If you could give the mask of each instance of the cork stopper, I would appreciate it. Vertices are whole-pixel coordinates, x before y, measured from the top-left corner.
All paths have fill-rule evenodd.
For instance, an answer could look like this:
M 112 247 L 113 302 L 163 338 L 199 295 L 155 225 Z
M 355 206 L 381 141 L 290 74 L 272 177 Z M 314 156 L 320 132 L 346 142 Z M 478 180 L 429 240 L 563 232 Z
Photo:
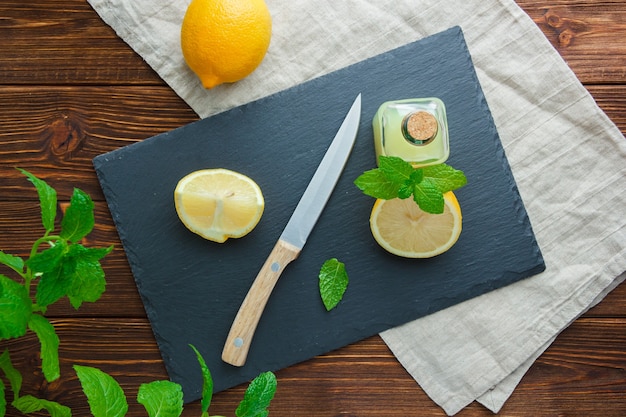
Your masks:
M 402 131 L 405 138 L 411 142 L 417 144 L 426 144 L 434 138 L 438 131 L 438 123 L 434 115 L 425 111 L 418 111 L 409 114 L 403 119 L 402 126 Z

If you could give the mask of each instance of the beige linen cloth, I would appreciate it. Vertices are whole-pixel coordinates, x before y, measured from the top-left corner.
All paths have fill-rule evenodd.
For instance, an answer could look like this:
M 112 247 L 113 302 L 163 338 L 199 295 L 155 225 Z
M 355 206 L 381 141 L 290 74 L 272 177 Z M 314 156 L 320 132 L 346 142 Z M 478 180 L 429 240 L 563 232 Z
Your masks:
M 511 0 L 266 0 L 273 18 L 273 35 L 269 51 L 260 67 L 244 81 L 206 91 L 184 63 L 179 46 L 179 27 L 189 0 L 87 0 L 99 14 L 202 118 L 262 97 L 456 25 L 463 29 L 474 63 L 547 266 L 546 272 L 380 334 L 399 360 L 429 396 L 451 416 L 476 399 L 497 413 L 534 360 L 548 347 L 560 331 L 624 280 L 626 267 L 626 139 L 601 110 L 530 18 Z

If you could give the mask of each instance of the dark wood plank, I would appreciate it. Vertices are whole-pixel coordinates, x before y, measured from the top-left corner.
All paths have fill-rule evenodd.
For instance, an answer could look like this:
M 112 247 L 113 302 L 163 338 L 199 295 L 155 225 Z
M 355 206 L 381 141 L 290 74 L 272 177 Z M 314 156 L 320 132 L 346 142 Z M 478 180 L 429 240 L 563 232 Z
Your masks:
M 85 0 L 44 0 L 23 2 L 19 0 L 5 0 L 0 3 L 0 36 L 3 40 L 0 44 L 0 79 L 3 84 L 42 85 L 85 84 L 97 85 L 114 83 L 163 85 L 162 80 L 127 44 L 116 35 L 113 29 L 103 23 L 99 16 Z
M 277 372 L 278 390 L 271 407 L 271 416 L 381 416 L 444 416 L 444 412 L 426 396 L 396 360 L 380 338 L 373 337 L 363 341 Z M 571 416 L 626 416 L 626 374 L 623 367 L 626 360 L 626 319 L 608 320 L 586 319 L 578 321 L 566 330 L 530 370 L 500 414 L 508 416 L 566 415 Z M 89 415 L 86 401 L 72 369 L 73 364 L 97 367 L 112 375 L 122 386 L 129 398 L 130 410 L 128 416 L 143 416 L 146 412 L 134 401 L 140 383 L 167 378 L 147 321 L 139 319 L 64 319 L 53 322 L 61 339 L 62 379 L 50 384 L 43 383 L 37 367 L 37 342 L 33 335 L 8 343 L 16 366 L 24 373 L 24 393 L 59 401 L 71 407 L 76 415 Z M 214 395 L 211 413 L 231 416 L 242 397 L 246 384 Z M 492 414 L 481 406 L 474 404 L 457 415 L 461 417 L 488 416 Z M 187 405 L 185 415 L 200 415 L 198 402 Z M 15 410 L 9 409 L 8 416 L 16 416 Z
M 95 156 L 170 130 L 198 119 L 197 115 L 168 87 L 133 86 L 99 87 L 73 86 L 69 87 L 0 87 L 0 108 L 4 109 L 0 117 L 0 158 L 0 187 L 3 199 L 31 199 L 37 195 L 32 192 L 32 187 L 14 167 L 18 166 L 31 172 L 50 183 L 59 192 L 60 198 L 69 198 L 74 187 L 81 188 L 95 199 L 104 200 L 91 161 Z
M 540 0 L 517 0 L 518 4 L 528 13 L 582 81 L 586 83 L 602 84 L 621 83 L 626 79 L 626 52 L 623 46 L 623 35 L 626 30 L 626 4 L 621 0 L 570 1 L 558 0 L 547 3 Z

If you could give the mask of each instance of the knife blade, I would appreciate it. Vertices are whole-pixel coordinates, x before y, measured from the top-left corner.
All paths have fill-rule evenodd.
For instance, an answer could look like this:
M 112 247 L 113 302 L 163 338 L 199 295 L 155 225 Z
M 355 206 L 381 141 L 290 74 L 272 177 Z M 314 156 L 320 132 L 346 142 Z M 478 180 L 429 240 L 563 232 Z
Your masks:
M 266 304 L 277 281 L 287 265 L 297 258 L 332 193 L 354 145 L 360 121 L 361 107 L 361 94 L 358 94 L 352 105 L 296 207 L 278 240 L 260 270 L 240 307 L 229 332 L 222 353 L 222 361 L 237 366 L 244 366 L 255 331 Z

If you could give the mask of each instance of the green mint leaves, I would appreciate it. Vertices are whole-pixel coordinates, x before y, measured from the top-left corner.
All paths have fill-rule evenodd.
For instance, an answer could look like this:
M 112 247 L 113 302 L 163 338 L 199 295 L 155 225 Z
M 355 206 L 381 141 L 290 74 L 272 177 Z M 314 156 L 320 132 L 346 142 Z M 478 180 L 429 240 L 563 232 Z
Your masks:
M 60 377 L 59 356 L 58 358 L 59 339 L 52 325 L 44 316 L 37 314 L 33 314 L 30 319 L 28 325 L 29 329 L 35 333 L 40 341 L 41 347 L 42 371 L 47 381 L 54 381 Z
M 59 339 L 52 324 L 43 315 L 49 305 L 66 296 L 73 307 L 79 308 L 83 302 L 93 302 L 99 299 L 105 289 L 105 275 L 99 261 L 112 251 L 113 247 L 103 248 L 87 248 L 78 242 L 91 232 L 94 226 L 94 205 L 90 197 L 78 188 L 74 190 L 70 203 L 62 219 L 59 235 L 53 235 L 57 213 L 57 192 L 45 182 L 27 171 L 19 169 L 35 187 L 38 194 L 44 235 L 35 241 L 27 258 L 13 255 L 0 251 L 0 262 L 15 273 L 17 280 L 0 274 L 0 340 L 22 337 L 29 330 L 35 333 L 41 345 L 42 374 L 49 383 L 60 377 L 59 356 Z M 12 404 L 24 413 L 28 413 L 45 409 L 52 415 L 67 416 L 70 409 L 49 401 L 40 400 L 31 396 L 20 397 L 19 392 L 14 390 L 15 399 Z M 0 398 L 0 406 L 7 405 L 3 389 Z M 34 301 L 30 296 L 34 292 Z M 35 291 L 30 290 L 35 285 Z
M 270 414 L 268 408 L 275 394 L 277 383 L 275 375 L 269 371 L 260 374 L 251 382 L 246 391 L 243 399 L 240 403 L 235 412 L 236 417 L 266 417 Z
M 344 263 L 339 262 L 335 257 L 324 262 L 319 273 L 319 289 L 322 300 L 327 311 L 329 311 L 336 307 L 343 297 L 348 285 L 349 280 L 346 271 Z
M 467 179 L 462 171 L 457 170 L 446 164 L 441 164 L 419 168 L 415 168 L 409 163 L 398 157 L 379 156 L 379 167 L 365 172 L 358 177 L 354 183 L 363 193 L 372 197 L 387 200 L 395 198 L 405 199 L 413 196 L 413 200 L 418 204 L 423 211 L 435 214 L 443 213 L 444 207 L 443 194 L 461 187 L 467 183 Z
M 45 409 L 50 415 L 52 417 L 71 417 L 72 415 L 71 410 L 67 407 L 55 402 L 37 398 L 30 395 L 25 395 L 12 402 L 12 405 L 22 413 L 25 414 L 31 414 Z
M 75 365 L 74 369 L 80 381 L 83 391 L 87 397 L 91 412 L 94 417 L 125 416 L 128 410 L 128 404 L 126 396 L 123 390 L 114 378 L 97 368 Z M 140 385 L 137 396 L 137 402 L 143 405 L 149 417 L 179 417 L 183 411 L 183 394 L 181 386 L 177 383 L 166 380 L 162 380 Z M 267 417 L 269 413 L 268 408 L 273 398 L 277 388 L 276 376 L 271 372 L 264 372 L 255 378 L 248 387 L 235 412 L 236 417 Z M 213 395 L 213 380 L 203 357 L 193 345 L 189 345 L 196 354 L 203 375 L 202 406 L 202 417 L 209 417 L 208 410 Z
M 3 320 L 0 320 L 0 340 L 20 337 L 26 334 L 29 322 L 32 312 L 31 300 L 25 287 L 0 273 L 0 316 Z
M 34 185 L 39 195 L 42 221 L 44 228 L 48 233 L 54 230 L 54 222 L 56 217 L 57 199 L 57 192 L 44 181 L 39 179 L 29 172 L 18 168 L 19 171 L 26 176 L 30 182 Z
M 165 380 L 155 381 L 145 384 L 141 384 L 137 396 L 137 401 L 145 407 L 149 417 L 158 417 L 181 416 L 183 409 L 183 393 L 180 385 L 171 381 Z
M 208 409 L 210 405 L 212 399 L 214 383 L 209 369 L 203 357 L 197 349 L 193 345 L 189 345 L 195 353 L 200 366 L 203 379 L 202 397 L 201 402 L 202 417 L 208 417 Z
M 74 369 L 80 381 L 83 391 L 87 397 L 91 413 L 95 417 L 124 416 L 128 409 L 128 404 L 123 390 L 114 378 L 102 371 L 96 368 L 84 366 L 74 365 Z

